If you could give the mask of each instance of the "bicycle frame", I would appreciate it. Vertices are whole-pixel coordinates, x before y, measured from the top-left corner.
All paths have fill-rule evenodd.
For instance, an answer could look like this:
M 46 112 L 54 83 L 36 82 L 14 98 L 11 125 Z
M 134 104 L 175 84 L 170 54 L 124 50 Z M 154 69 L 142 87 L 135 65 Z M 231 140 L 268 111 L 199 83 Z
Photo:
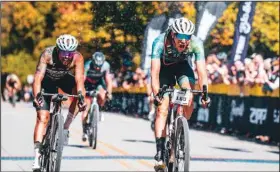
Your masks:
M 170 100 L 169 107 L 169 113 L 167 118 L 166 133 L 168 130 L 167 136 L 168 136 L 166 141 L 166 153 L 164 159 L 165 163 L 168 168 L 168 171 L 173 171 L 173 163 L 175 163 L 175 167 L 178 171 L 178 159 L 181 159 L 181 155 L 177 153 L 177 154 L 176 155 L 175 151 L 177 152 L 177 148 L 176 144 L 178 144 L 177 140 L 179 135 L 179 138 L 181 134 L 178 135 L 178 131 L 180 133 L 183 131 L 179 130 L 181 129 L 185 130 L 183 132 L 186 132 L 186 137 L 184 133 L 184 140 L 188 139 L 187 140 L 187 141 L 183 143 L 188 145 L 187 148 L 184 147 L 184 151 L 186 150 L 184 157 L 188 159 L 188 160 L 183 159 L 187 162 L 187 164 L 185 170 L 190 168 L 189 167 L 189 144 L 188 124 L 186 119 L 184 116 L 183 106 L 188 105 L 189 101 L 190 93 L 203 93 L 203 98 L 207 99 L 207 89 L 205 85 L 203 87 L 203 91 L 197 90 L 185 89 L 177 90 L 179 89 L 169 88 L 167 86 L 163 86 L 159 93 L 159 98 L 163 97 L 164 93 L 168 93 L 169 95 Z
M 44 172 L 44 170 L 48 171 L 52 170 L 59 171 L 60 167 L 60 163 L 61 159 L 59 160 L 57 162 L 57 156 L 61 158 L 62 154 L 63 147 L 62 143 L 58 149 L 58 153 L 55 157 L 54 162 L 51 161 L 54 161 L 49 159 L 54 155 L 50 154 L 54 151 L 57 151 L 56 148 L 53 151 L 52 144 L 57 145 L 56 141 L 57 143 L 56 137 L 60 136 L 57 132 L 58 128 L 60 128 L 61 133 L 62 131 L 63 116 L 61 114 L 61 107 L 62 101 L 66 101 L 69 97 L 80 97 L 76 95 L 72 95 L 54 94 L 44 93 L 44 90 L 42 90 L 41 93 L 42 96 L 53 96 L 52 100 L 53 104 L 53 109 L 51 113 L 50 119 L 47 125 L 46 132 L 44 136 L 43 135 L 42 147 L 40 151 L 42 156 L 41 162 L 41 168 Z M 63 140 L 63 136 L 62 138 L 61 136 L 60 141 Z M 55 125 L 57 122 L 58 124 L 57 125 L 57 129 Z M 59 135 L 57 136 L 55 135 L 57 134 Z
M 97 96 L 99 92 L 96 90 L 92 90 L 94 91 L 88 91 L 85 93 L 89 93 L 89 97 L 92 97 L 92 102 L 90 108 L 89 114 L 91 114 L 94 108 L 94 107 L 99 106 L 97 102 Z M 88 122 L 91 122 L 91 120 L 92 119 L 88 118 Z

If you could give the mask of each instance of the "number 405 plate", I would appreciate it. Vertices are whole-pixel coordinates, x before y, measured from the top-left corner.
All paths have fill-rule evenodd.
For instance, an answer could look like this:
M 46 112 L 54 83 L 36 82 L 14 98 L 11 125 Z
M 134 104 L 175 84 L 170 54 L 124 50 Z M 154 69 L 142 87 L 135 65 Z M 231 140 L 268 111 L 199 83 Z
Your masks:
M 171 102 L 175 104 L 186 105 L 190 104 L 189 103 L 190 97 L 191 97 L 191 93 L 192 92 L 188 91 L 174 90 Z

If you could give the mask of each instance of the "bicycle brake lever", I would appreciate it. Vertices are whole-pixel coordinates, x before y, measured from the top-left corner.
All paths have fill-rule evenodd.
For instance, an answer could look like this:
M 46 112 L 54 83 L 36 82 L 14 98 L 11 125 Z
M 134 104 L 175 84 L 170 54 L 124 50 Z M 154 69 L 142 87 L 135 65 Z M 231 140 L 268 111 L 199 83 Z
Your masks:
M 84 104 L 84 98 L 81 91 L 78 91 L 78 97 L 79 99 L 81 104 Z

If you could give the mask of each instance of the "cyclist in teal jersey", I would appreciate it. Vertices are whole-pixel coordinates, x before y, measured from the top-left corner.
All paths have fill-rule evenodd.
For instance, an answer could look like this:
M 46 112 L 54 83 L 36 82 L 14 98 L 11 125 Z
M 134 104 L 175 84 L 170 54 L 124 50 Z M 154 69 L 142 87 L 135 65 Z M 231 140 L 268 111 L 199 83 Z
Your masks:
M 98 90 L 98 92 L 97 101 L 100 107 L 104 107 L 106 100 L 111 100 L 112 98 L 112 79 L 110 75 L 110 65 L 107 60 L 106 62 L 105 55 L 101 52 L 95 52 L 92 56 L 91 60 L 87 61 L 85 64 L 85 87 L 86 91 Z M 86 132 L 87 126 L 87 121 L 88 115 L 92 101 L 92 98 L 87 94 L 86 93 L 85 102 L 87 103 L 87 107 L 85 111 L 82 114 L 83 133 L 82 140 L 85 141 L 87 140 L 87 136 Z M 101 114 L 101 121 L 104 121 L 104 114 L 100 112 Z
M 152 45 L 151 68 L 152 90 L 155 97 L 155 104 L 157 107 L 155 123 L 155 128 L 156 146 L 157 152 L 155 156 L 156 163 L 155 167 L 156 171 L 165 168 L 163 164 L 164 150 L 166 134 L 165 130 L 169 104 L 169 97 L 165 94 L 161 100 L 158 95 L 160 89 L 163 85 L 174 86 L 176 85 L 176 80 L 181 89 L 194 89 L 195 83 L 195 79 L 194 72 L 192 68 L 192 58 L 194 58 L 198 75 L 198 84 L 202 91 L 202 85 L 207 85 L 207 78 L 203 45 L 199 39 L 193 35 L 195 28 L 194 24 L 189 20 L 185 18 L 178 18 L 172 23 L 168 29 L 154 40 Z M 184 116 L 188 119 L 190 119 L 193 109 L 193 95 L 191 95 L 190 101 L 188 106 L 184 106 Z M 205 101 L 201 99 L 202 104 L 205 108 L 210 102 L 210 98 Z

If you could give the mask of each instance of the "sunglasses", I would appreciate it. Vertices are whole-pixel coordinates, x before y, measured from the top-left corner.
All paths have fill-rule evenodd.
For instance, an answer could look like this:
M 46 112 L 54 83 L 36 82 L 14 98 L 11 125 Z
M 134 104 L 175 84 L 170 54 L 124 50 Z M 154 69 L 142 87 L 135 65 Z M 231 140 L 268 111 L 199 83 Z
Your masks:
M 76 52 L 72 51 L 67 51 L 59 50 L 59 59 L 63 61 L 72 60 L 74 56 L 74 53 Z
M 191 35 L 189 35 L 177 33 L 176 35 L 175 33 L 176 38 L 180 40 L 184 40 L 182 39 L 186 40 L 190 40 L 191 39 Z

